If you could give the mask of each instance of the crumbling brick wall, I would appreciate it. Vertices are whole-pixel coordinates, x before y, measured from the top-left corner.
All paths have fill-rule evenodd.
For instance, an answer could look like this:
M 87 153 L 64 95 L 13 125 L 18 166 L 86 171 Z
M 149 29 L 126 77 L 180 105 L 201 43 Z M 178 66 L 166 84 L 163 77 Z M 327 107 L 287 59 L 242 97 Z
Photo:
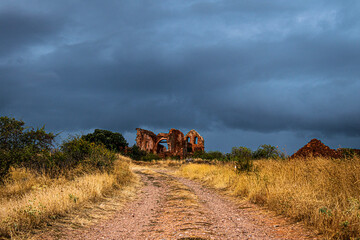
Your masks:
M 136 129 L 137 131 L 136 144 L 140 149 L 150 153 L 156 153 L 156 149 L 157 137 L 153 132 L 146 130 L 138 128 Z
M 185 136 L 180 130 L 174 129 L 170 129 L 169 133 L 160 133 L 157 135 L 152 132 L 148 130 L 137 128 L 137 132 L 136 143 L 139 148 L 149 153 L 153 153 L 157 154 L 162 157 L 175 156 L 179 156 L 181 159 L 191 154 L 196 151 L 204 151 L 204 140 L 202 136 L 194 130 L 192 130 Z M 165 141 L 168 146 L 168 150 L 163 144 Z M 189 141 L 186 140 L 189 139 Z
M 290 158 L 302 158 L 315 157 L 336 158 L 340 158 L 341 154 L 337 151 L 327 146 L 317 139 L 313 139 L 303 147 L 293 154 Z
M 193 153 L 196 151 L 204 151 L 204 140 L 202 136 L 196 131 L 194 129 L 190 131 L 185 135 L 185 139 L 187 144 L 187 151 Z

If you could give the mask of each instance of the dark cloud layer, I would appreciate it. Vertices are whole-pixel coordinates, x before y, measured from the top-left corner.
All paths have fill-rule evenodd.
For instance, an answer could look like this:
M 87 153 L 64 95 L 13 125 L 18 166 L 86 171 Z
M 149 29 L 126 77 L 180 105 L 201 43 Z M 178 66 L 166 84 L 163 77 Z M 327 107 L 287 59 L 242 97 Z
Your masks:
M 75 132 L 96 128 L 104 128 L 133 134 L 136 127 L 145 126 L 156 131 L 171 128 L 189 129 L 194 128 L 208 136 L 207 141 L 211 150 L 228 150 L 229 146 L 268 143 L 273 138 L 274 144 L 287 145 L 291 151 L 303 144 L 311 137 L 320 137 L 332 145 L 343 142 L 352 147 L 360 147 L 360 80 L 360 29 L 360 7 L 358 1 L 311 1 L 291 2 L 283 0 L 267 1 L 132 1 L 89 1 L 85 3 L 70 1 L 53 2 L 38 0 L 25 1 L 4 1 L 0 3 L 0 115 L 11 115 L 39 125 L 46 123 L 51 130 Z M 229 133 L 223 140 L 224 132 Z

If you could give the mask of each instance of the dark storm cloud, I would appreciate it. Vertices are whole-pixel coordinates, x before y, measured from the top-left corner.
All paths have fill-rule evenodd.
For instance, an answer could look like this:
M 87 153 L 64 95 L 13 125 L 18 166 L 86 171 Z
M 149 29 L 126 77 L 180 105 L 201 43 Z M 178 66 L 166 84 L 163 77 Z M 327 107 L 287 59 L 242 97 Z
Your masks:
M 239 134 L 257 133 L 275 135 L 282 132 L 298 134 L 327 136 L 360 137 L 360 83 L 359 79 L 360 73 L 360 26 L 359 3 L 352 1 L 343 2 L 337 1 L 196 1 L 89 1 L 85 3 L 70 1 L 53 2 L 35 0 L 31 1 L 10 1 L 0 4 L 0 114 L 10 114 L 37 124 L 47 123 L 50 129 L 75 131 L 84 129 L 103 128 L 120 131 L 133 131 L 135 127 L 144 126 L 155 129 L 166 129 L 172 127 L 187 129 L 195 128 L 214 136 L 213 131 L 233 131 Z
M 29 46 L 34 46 L 44 44 L 48 44 L 50 41 L 58 31 L 61 24 L 60 19 L 56 19 L 57 16 L 27 12 L 25 10 L 9 9 L 0 9 L 0 30 L 1 34 L 0 41 L 0 56 L 3 57 L 15 52 L 26 51 Z

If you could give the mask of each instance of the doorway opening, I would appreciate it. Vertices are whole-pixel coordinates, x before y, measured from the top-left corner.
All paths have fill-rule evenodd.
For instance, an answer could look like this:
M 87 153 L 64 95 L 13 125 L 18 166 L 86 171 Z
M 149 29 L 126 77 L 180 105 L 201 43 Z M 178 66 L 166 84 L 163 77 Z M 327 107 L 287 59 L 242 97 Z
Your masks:
M 167 139 L 165 138 L 163 139 L 162 139 L 158 142 L 157 149 L 157 153 L 167 152 L 169 149 L 168 142 L 167 144 Z

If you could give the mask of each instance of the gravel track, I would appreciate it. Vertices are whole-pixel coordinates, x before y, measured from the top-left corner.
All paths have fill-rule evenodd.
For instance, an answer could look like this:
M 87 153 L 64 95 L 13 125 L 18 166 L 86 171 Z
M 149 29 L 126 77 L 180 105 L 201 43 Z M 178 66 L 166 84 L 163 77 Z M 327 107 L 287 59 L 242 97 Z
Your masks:
M 231 199 L 203 186 L 196 182 L 173 175 L 170 171 L 151 168 L 139 168 L 134 172 L 140 175 L 144 184 L 138 195 L 137 199 L 127 204 L 124 208 L 109 219 L 101 221 L 95 225 L 81 229 L 71 229 L 62 234 L 61 239 L 316 239 L 314 235 L 299 224 L 294 224 L 283 218 L 268 213 L 257 206 L 247 203 L 238 204 Z

